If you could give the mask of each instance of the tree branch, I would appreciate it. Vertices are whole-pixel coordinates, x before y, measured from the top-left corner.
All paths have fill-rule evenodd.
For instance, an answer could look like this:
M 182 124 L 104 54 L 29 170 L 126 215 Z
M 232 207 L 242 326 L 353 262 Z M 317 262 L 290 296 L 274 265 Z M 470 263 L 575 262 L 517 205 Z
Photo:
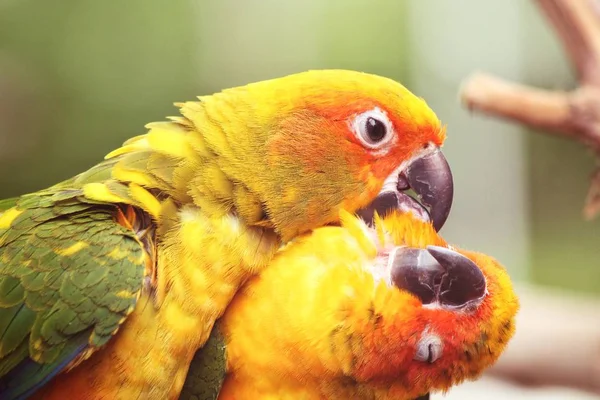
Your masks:
M 597 83 L 598 72 L 597 63 L 597 56 L 600 51 L 600 28 L 596 6 L 592 0 L 535 0 L 557 31 L 564 48 L 570 56 L 580 78 L 589 81 L 593 79 Z
M 556 134 L 570 136 L 574 135 L 568 95 L 563 93 L 545 91 L 506 81 L 490 75 L 479 73 L 472 76 L 463 86 L 461 92 L 461 99 L 467 108 L 511 120 L 516 120 L 531 126 L 539 128 L 550 129 Z
M 600 157 L 600 4 L 592 0 L 534 0 L 554 27 L 577 72 L 580 83 L 578 88 L 570 92 L 547 91 L 509 82 L 487 75 L 479 73 L 473 75 L 464 83 L 460 92 L 461 100 L 470 110 L 522 123 L 533 127 L 542 129 L 546 132 L 576 140 L 590 147 Z M 584 214 L 588 219 L 600 213 L 600 168 L 595 174 L 585 207 Z

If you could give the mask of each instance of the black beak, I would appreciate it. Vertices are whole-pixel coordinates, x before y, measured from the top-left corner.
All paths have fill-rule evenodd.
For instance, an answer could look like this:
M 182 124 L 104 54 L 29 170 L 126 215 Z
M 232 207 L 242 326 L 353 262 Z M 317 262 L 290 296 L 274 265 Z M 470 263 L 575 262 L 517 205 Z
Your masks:
M 357 214 L 367 222 L 372 224 L 375 210 L 382 217 L 391 210 L 396 209 L 404 211 L 413 211 L 423 219 L 430 220 L 437 232 L 441 229 L 446 221 L 451 209 L 453 198 L 453 180 L 449 164 L 441 151 L 437 148 L 435 151 L 424 156 L 416 159 L 409 165 L 405 169 L 398 178 L 398 187 L 394 190 L 387 189 L 381 192 L 370 205 L 358 211 Z M 412 189 L 416 195 L 417 201 L 403 192 Z
M 403 247 L 397 248 L 391 260 L 391 279 L 394 286 L 414 294 L 425 304 L 435 303 L 454 309 L 463 309 L 477 305 L 486 295 L 486 281 L 484 275 L 475 263 L 461 254 L 443 247 L 433 246 L 428 246 L 427 249 L 422 249 Z
M 430 219 L 436 231 L 439 231 L 445 223 L 447 219 L 451 209 L 453 198 L 453 179 L 450 167 L 446 159 L 441 151 L 437 150 L 421 158 L 416 159 L 408 166 L 404 175 L 411 189 L 415 192 L 420 202 L 429 208 L 429 213 Z

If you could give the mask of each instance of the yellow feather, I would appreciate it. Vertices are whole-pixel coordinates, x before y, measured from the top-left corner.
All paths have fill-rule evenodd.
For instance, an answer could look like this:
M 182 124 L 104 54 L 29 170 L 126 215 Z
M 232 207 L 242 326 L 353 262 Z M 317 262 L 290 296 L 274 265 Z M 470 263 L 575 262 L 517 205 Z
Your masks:
M 130 193 L 132 197 L 142 209 L 150 214 L 156 220 L 160 220 L 161 205 L 158 199 L 152 195 L 152 194 L 142 187 L 132 182 L 129 186 Z
M 195 133 L 190 133 L 187 138 L 190 144 L 194 150 L 197 154 L 199 158 L 204 158 L 204 159 L 213 157 L 214 153 L 210 150 L 206 143 L 204 139 L 201 134 Z
M 187 132 L 188 130 L 179 125 L 172 122 L 166 121 L 157 121 L 151 122 L 146 124 L 145 126 L 148 130 L 169 131 L 178 132 Z M 178 117 L 167 117 L 167 119 L 180 118 Z
M 160 215 L 160 220 L 157 228 L 157 232 L 158 237 L 163 237 L 164 234 L 174 227 L 177 222 L 178 207 L 172 199 L 168 198 L 161 202 Z
M 178 107 L 183 111 L 189 111 L 194 112 L 202 110 L 202 106 L 201 102 L 203 98 L 210 98 L 210 96 L 198 96 L 198 99 L 201 100 L 200 102 L 196 101 L 178 102 L 173 104 Z M 186 114 L 182 112 L 184 115 Z
M 74 244 L 66 248 L 62 249 L 54 249 L 55 253 L 61 256 L 71 256 L 76 253 L 89 246 L 89 243 L 83 242 L 84 241 L 79 241 Z
M 117 163 L 113 168 L 112 175 L 114 178 L 123 182 L 131 182 L 142 186 L 151 187 L 156 187 L 158 182 L 152 176 L 145 172 L 138 170 L 129 169 L 121 163 Z
M 194 112 L 191 116 L 194 123 L 198 131 L 202 133 L 203 141 L 211 151 L 220 155 L 229 154 L 231 150 L 231 144 L 229 143 L 225 132 L 228 128 L 228 120 L 214 116 L 218 112 L 228 114 L 234 112 L 231 108 L 227 107 L 227 104 L 223 104 L 216 99 L 212 99 L 209 103 L 203 104 L 203 108 L 199 111 Z M 238 132 L 238 135 L 247 132 L 247 126 L 242 132 Z
M 138 294 L 138 292 L 133 293 L 133 292 L 125 290 L 123 290 L 116 293 L 115 294 L 116 296 L 120 298 L 125 299 L 135 298 Z
M 19 210 L 15 207 L 12 208 L 2 213 L 0 213 L 0 229 L 8 229 L 11 225 L 14 220 L 24 211 L 20 210 Z
M 120 249 L 119 247 L 116 247 L 108 253 L 107 256 L 114 259 L 119 260 L 125 258 L 129 256 L 128 252 L 125 251 Z
M 108 159 L 116 157 L 120 155 L 137 151 L 149 150 L 150 146 L 148 141 L 146 135 L 142 135 L 135 138 L 130 139 L 125 145 L 110 152 L 105 156 L 105 159 Z
M 193 129 L 193 124 L 187 119 L 183 117 L 179 116 L 169 116 L 171 117 L 167 117 L 167 119 L 176 123 L 188 129 L 188 130 Z
M 195 186 L 201 186 L 213 196 L 218 199 L 232 199 L 233 195 L 233 184 L 228 176 L 226 176 L 222 169 L 215 165 L 211 165 L 203 168 L 201 174 L 197 176 Z
M 135 136 L 128 139 L 122 144 L 125 145 L 133 144 L 134 142 L 141 141 L 146 138 L 146 134 L 141 134 L 136 136 Z
M 373 241 L 373 237 L 369 233 L 369 229 L 365 223 L 354 215 L 342 209 L 340 212 L 340 217 L 341 225 L 356 239 L 362 250 L 369 257 L 375 257 L 377 253 L 377 248 Z
M 83 186 L 83 191 L 86 198 L 97 201 L 113 203 L 129 203 L 128 199 L 118 196 L 110 191 L 104 183 L 94 182 L 95 183 L 90 183 Z
M 151 148 L 159 153 L 180 158 L 192 158 L 196 156 L 193 149 L 188 142 L 185 131 L 174 128 L 175 124 L 170 123 L 168 127 L 154 127 L 148 134 L 147 139 Z
M 236 211 L 240 217 L 250 225 L 254 225 L 268 216 L 263 215 L 264 211 L 260 199 L 256 194 L 251 192 L 243 185 L 235 185 L 234 190 L 233 197 Z
M 224 202 L 220 202 L 214 197 L 207 193 L 200 193 L 196 190 L 193 187 L 190 192 L 194 199 L 194 204 L 200 208 L 208 215 L 216 217 L 221 217 L 225 215 L 231 211 L 232 203 Z

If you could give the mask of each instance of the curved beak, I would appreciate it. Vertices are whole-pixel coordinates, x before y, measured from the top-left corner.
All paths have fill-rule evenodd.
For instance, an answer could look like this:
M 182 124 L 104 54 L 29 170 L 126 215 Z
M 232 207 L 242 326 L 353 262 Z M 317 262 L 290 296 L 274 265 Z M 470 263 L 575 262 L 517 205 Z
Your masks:
M 412 189 L 416 194 L 421 203 L 428 207 L 429 218 L 437 232 L 442 228 L 446 221 L 450 212 L 453 200 L 453 179 L 450 167 L 446 159 L 440 149 L 436 149 L 435 151 L 413 161 L 401 175 L 408 182 L 408 188 L 397 188 L 400 190 Z
M 450 212 L 453 200 L 453 180 L 449 164 L 439 148 L 433 151 L 413 160 L 401 172 L 389 177 L 383 189 L 372 203 L 358 211 L 357 214 L 368 223 L 372 225 L 375 211 L 382 217 L 391 210 L 398 209 L 404 211 L 411 211 L 420 218 L 431 222 L 436 231 L 440 230 L 446 221 Z M 416 194 L 416 199 L 403 192 L 411 190 Z
M 486 279 L 477 265 L 464 255 L 443 247 L 429 246 L 425 249 L 404 247 L 396 247 L 389 260 L 391 282 L 395 287 L 408 291 L 416 296 L 425 304 L 436 303 L 443 307 L 454 309 L 467 309 L 479 304 L 486 294 Z

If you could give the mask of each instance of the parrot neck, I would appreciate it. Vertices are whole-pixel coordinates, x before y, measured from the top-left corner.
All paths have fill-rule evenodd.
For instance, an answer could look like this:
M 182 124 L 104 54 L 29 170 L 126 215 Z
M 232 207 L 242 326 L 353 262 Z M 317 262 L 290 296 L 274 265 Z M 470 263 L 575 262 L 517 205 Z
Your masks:
M 158 274 L 159 280 L 162 273 L 164 287 L 168 287 L 168 291 L 164 290 L 164 304 L 175 304 L 183 316 L 187 315 L 201 325 L 202 330 L 190 325 L 190 336 L 194 336 L 194 332 L 205 331 L 208 336 L 213 322 L 221 315 L 246 277 L 260 272 L 270 261 L 280 246 L 280 239 L 270 229 L 246 227 L 237 217 L 230 214 L 223 217 L 209 217 L 196 206 L 189 205 L 183 207 L 178 214 L 178 222 L 173 229 L 166 234 L 159 245 Z M 200 338 L 203 343 L 207 336 Z
M 247 225 L 253 226 L 270 227 L 264 203 L 265 145 L 270 133 L 257 127 L 265 124 L 260 117 L 254 115 L 253 107 L 243 101 L 232 102 L 222 96 L 208 96 L 196 102 L 178 103 L 182 116 L 169 118 L 170 122 L 158 122 L 147 124 L 148 132 L 125 142 L 123 146 L 105 157 L 110 160 L 114 159 L 112 177 L 124 182 L 132 182 L 147 188 L 155 188 L 181 205 L 193 204 L 199 207 L 207 214 L 221 217 L 233 211 Z

